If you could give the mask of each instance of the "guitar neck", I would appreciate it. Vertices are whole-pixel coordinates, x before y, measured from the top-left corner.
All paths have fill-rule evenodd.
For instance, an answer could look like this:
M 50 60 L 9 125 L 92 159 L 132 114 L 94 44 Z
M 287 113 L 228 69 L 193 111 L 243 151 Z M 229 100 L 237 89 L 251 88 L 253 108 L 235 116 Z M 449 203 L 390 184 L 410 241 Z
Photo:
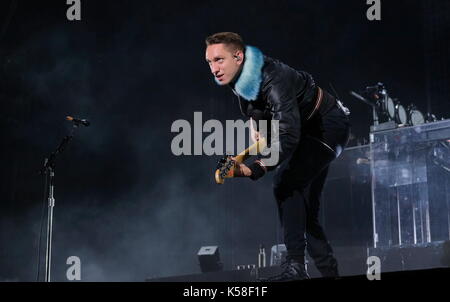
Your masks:
M 236 162 L 241 163 L 245 161 L 246 159 L 252 155 L 255 155 L 261 152 L 266 146 L 267 145 L 266 140 L 265 138 L 262 138 L 260 139 L 252 145 L 240 153 L 235 157 L 236 161 Z

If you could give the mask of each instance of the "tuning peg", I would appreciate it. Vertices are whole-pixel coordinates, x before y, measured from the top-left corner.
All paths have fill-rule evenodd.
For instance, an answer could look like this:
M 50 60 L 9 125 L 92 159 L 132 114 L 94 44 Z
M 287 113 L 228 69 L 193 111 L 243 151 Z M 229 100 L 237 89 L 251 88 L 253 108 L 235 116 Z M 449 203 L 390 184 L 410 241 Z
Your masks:
M 221 157 L 223 158 L 220 158 L 217 164 L 217 165 L 216 169 L 219 169 L 226 163 L 227 159 L 226 157 Z

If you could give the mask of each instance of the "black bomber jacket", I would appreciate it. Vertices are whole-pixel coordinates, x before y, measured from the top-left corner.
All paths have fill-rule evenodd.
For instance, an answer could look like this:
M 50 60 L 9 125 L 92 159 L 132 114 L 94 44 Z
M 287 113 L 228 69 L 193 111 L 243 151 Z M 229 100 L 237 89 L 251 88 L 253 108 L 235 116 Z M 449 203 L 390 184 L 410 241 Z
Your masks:
M 291 155 L 299 142 L 302 128 L 310 115 L 314 112 L 318 99 L 318 89 L 311 75 L 303 71 L 298 71 L 279 61 L 264 55 L 258 48 L 251 46 L 246 46 L 243 68 L 237 78 L 230 85 L 234 93 L 238 96 L 240 108 L 243 115 L 256 121 L 267 120 L 270 131 L 270 120 L 278 120 L 279 126 L 278 139 L 271 139 L 270 144 L 271 150 L 279 152 L 278 163 L 269 165 L 264 161 L 269 156 L 262 156 L 248 167 L 253 171 L 251 177 L 254 181 L 262 176 L 267 172 L 274 169 Z M 317 111 L 321 112 L 328 111 L 334 104 L 332 96 L 325 92 L 325 96 Z

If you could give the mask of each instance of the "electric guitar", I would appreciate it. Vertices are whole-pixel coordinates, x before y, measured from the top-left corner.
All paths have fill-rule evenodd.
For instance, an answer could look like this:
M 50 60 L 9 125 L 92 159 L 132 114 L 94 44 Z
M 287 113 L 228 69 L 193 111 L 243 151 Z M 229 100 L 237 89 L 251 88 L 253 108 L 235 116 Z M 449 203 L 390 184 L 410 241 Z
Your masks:
M 241 163 L 245 161 L 249 156 L 250 158 L 250 153 L 254 153 L 256 149 L 256 153 L 260 153 L 267 145 L 266 138 L 260 138 L 259 140 L 249 147 L 237 155 L 233 161 L 232 156 L 226 156 L 219 160 L 217 168 L 215 172 L 215 180 L 217 184 L 223 184 L 226 178 L 234 178 L 234 172 L 236 167 L 236 163 Z

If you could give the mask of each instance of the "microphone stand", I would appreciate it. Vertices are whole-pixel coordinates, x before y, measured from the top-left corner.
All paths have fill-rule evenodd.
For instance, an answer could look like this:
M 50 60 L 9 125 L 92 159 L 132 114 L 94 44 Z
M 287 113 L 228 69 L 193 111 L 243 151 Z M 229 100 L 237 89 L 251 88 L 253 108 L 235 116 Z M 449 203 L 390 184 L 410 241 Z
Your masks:
M 51 153 L 44 161 L 44 166 L 41 170 L 41 174 L 44 173 L 48 179 L 48 207 L 47 226 L 46 251 L 45 274 L 45 282 L 51 282 L 51 260 L 52 242 L 53 220 L 53 209 L 55 205 L 54 190 L 55 169 L 56 163 L 56 157 L 63 152 L 65 148 L 72 139 L 74 135 L 74 130 L 78 128 L 78 124 L 74 123 L 73 127 L 69 135 L 64 137 L 54 152 Z

